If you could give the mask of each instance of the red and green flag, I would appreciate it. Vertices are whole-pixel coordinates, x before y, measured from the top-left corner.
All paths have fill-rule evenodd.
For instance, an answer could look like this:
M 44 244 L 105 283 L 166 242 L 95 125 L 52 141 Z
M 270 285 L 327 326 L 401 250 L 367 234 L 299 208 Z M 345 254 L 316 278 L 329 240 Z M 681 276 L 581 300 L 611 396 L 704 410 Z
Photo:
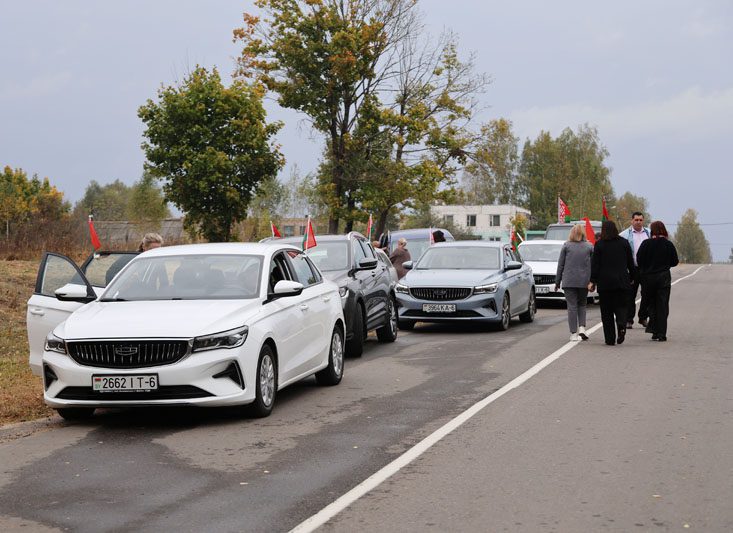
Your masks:
M 558 195 L 558 223 L 568 222 L 571 214 L 569 207 L 565 203 Z
M 271 220 L 271 227 L 272 237 L 275 238 L 281 238 L 282 236 L 278 229 Z
M 512 227 L 510 237 L 511 247 L 512 245 L 512 250 L 516 251 L 518 250 L 518 246 L 523 240 L 520 234 L 517 232 L 515 227 Z
M 310 220 L 310 216 L 307 220 L 306 228 L 303 237 L 302 250 L 306 251 L 311 248 L 316 247 L 317 245 L 311 219 Z
M 603 196 L 602 199 L 602 221 L 605 221 L 610 220 L 610 217 L 607 209 L 605 196 Z
M 372 240 L 372 233 L 373 219 L 371 214 L 370 213 L 367 225 L 366 234 L 367 239 L 370 241 Z

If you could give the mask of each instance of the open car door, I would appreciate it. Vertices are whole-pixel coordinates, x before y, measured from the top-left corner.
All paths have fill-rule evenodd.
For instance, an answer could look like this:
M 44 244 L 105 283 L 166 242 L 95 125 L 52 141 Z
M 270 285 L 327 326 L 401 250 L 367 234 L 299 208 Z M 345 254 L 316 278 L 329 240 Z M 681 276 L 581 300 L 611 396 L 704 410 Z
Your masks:
M 42 357 L 46 336 L 72 313 L 81 306 L 97 298 L 112 279 L 138 253 L 132 252 L 104 252 L 92 254 L 80 268 L 70 259 L 64 255 L 46 252 L 41 261 L 34 291 L 27 305 L 27 330 L 29 345 L 29 362 L 34 375 L 42 375 Z

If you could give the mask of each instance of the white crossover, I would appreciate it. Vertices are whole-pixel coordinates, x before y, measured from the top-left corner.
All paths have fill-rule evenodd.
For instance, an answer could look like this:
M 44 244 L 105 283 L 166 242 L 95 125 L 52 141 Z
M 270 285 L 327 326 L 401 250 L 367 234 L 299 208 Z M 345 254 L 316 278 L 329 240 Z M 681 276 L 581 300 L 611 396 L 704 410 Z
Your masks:
M 294 382 L 314 374 L 319 385 L 338 385 L 343 375 L 344 318 L 337 285 L 324 279 L 309 258 L 295 247 L 280 243 L 222 243 L 164 247 L 122 260 L 124 267 L 109 265 L 113 280 L 104 288 L 92 284 L 82 271 L 67 257 L 47 252 L 42 261 L 34 294 L 29 300 L 27 319 L 32 372 L 43 376 L 45 402 L 66 418 L 90 417 L 96 407 L 184 404 L 210 406 L 250 404 L 250 412 L 256 416 L 266 416 L 271 412 L 277 391 Z

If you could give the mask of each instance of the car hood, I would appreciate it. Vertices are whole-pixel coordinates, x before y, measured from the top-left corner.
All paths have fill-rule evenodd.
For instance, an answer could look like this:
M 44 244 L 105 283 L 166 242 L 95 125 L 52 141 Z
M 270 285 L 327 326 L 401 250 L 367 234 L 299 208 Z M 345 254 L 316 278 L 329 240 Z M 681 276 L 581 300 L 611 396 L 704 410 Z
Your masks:
M 531 267 L 533 274 L 542 275 L 555 275 L 557 271 L 557 262 L 551 261 L 525 261 L 525 264 Z
M 502 276 L 500 271 L 494 270 L 474 270 L 452 269 L 437 269 L 433 270 L 410 270 L 407 274 L 400 282 L 409 287 L 472 287 L 483 284 L 498 281 Z
M 262 303 L 258 298 L 249 300 L 185 300 L 106 302 L 91 302 L 71 314 L 64 323 L 56 327 L 56 333 L 59 337 L 68 339 L 109 338 L 188 338 L 227 330 L 248 324 L 262 309 Z

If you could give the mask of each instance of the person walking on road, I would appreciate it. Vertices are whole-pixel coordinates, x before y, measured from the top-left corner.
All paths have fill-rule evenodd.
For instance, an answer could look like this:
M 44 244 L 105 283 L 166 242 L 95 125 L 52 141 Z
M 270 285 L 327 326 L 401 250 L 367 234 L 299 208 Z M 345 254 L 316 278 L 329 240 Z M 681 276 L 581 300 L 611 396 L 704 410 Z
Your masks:
M 671 291 L 671 268 L 677 266 L 679 262 L 677 251 L 673 243 L 668 240 L 668 233 L 663 222 L 657 220 L 651 224 L 651 238 L 642 242 L 637 254 L 637 261 L 641 275 L 642 301 L 647 301 L 649 314 L 649 322 L 646 331 L 653 334 L 651 340 L 667 341 L 667 321 L 669 313 L 669 303 Z
M 400 279 L 406 275 L 407 271 L 403 266 L 404 263 L 411 260 L 410 252 L 407 249 L 407 241 L 404 237 L 399 239 L 397 247 L 390 257 L 390 260 L 397 271 L 398 277 Z
M 607 345 L 622 344 L 625 339 L 629 287 L 631 286 L 634 269 L 634 264 L 631 249 L 626 240 L 619 236 L 617 226 L 613 221 L 607 220 L 602 223 L 601 236 L 600 240 L 596 242 L 591 261 L 591 274 L 588 288 L 591 292 L 597 287 L 600 303 L 602 321 L 605 341 Z
M 644 216 L 642 212 L 637 211 L 632 214 L 631 226 L 622 232 L 621 236 L 625 238 L 629 243 L 633 254 L 635 268 L 632 277 L 632 283 L 630 287 L 627 314 L 627 322 L 626 326 L 628 329 L 632 328 L 636 311 L 636 298 L 639 291 L 640 281 L 640 277 L 637 262 L 637 254 L 642 242 L 650 238 L 650 232 L 648 228 L 644 227 Z M 646 327 L 648 324 L 648 317 L 647 302 L 644 300 L 642 292 L 642 298 L 639 306 L 638 315 L 638 320 L 639 324 Z
M 591 259 L 593 248 L 587 241 L 584 226 L 577 224 L 571 229 L 568 240 L 562 247 L 558 261 L 555 284 L 555 293 L 562 286 L 567 304 L 568 320 L 571 341 L 588 340 L 585 328 L 586 324 L 586 310 L 588 289 L 591 273 Z

